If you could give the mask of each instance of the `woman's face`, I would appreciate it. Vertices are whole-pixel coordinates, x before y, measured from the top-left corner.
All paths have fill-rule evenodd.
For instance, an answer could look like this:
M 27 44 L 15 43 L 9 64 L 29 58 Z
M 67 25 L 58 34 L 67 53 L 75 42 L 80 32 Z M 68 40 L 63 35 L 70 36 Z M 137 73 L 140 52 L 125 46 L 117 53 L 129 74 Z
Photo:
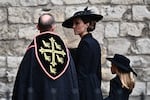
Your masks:
M 73 27 L 75 35 L 80 35 L 81 37 L 88 33 L 87 30 L 87 29 L 89 25 L 89 23 L 86 23 L 86 24 L 80 19 L 82 18 L 75 18 L 73 21 Z

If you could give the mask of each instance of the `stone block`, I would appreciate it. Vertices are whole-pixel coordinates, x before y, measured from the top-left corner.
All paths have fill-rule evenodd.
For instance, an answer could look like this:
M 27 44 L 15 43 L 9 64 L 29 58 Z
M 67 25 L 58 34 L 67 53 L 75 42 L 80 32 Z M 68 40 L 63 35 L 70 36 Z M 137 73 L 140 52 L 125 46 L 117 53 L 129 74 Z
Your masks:
M 20 63 L 21 63 L 22 57 L 19 57 L 9 56 L 8 55 L 7 60 L 8 67 L 12 68 L 16 68 L 19 67 Z
M 6 75 L 6 68 L 1 68 L 0 66 L 0 78 L 7 76 Z
M 0 93 L 5 93 L 3 92 L 7 91 L 8 87 L 7 86 L 4 82 L 0 81 Z
M 135 21 L 139 21 L 150 20 L 150 11 L 148 7 L 149 6 L 142 5 L 144 6 L 140 5 L 135 5 L 132 7 L 133 17 L 134 22 Z
M 144 4 L 144 1 L 142 0 L 112 0 L 111 3 L 116 4 Z
M 78 4 L 87 3 L 89 1 L 87 0 L 63 0 L 64 4 Z
M 135 46 L 132 46 L 131 50 L 133 50 L 131 51 L 137 54 L 150 54 L 150 45 L 149 45 L 150 43 L 150 39 L 148 38 L 139 38 L 141 39 L 137 39 L 136 43 L 135 41 Z
M 145 55 L 143 56 L 128 56 L 128 57 L 130 60 L 131 61 L 130 64 L 132 66 L 135 68 L 146 68 L 150 66 L 150 61 L 149 63 L 150 59 L 150 57 L 148 54 L 147 56 Z
M 150 80 L 150 68 L 145 68 L 143 69 L 138 71 L 138 73 L 142 72 L 141 73 L 140 77 L 139 77 L 141 81 L 149 82 Z
M 110 88 L 110 84 L 108 80 L 108 82 L 102 81 L 101 85 L 101 89 L 103 93 L 103 95 L 108 95 Z
M 31 25 L 33 24 L 29 25 L 19 25 L 18 30 L 18 38 L 21 39 L 27 39 L 32 40 L 35 36 L 39 34 L 39 32 L 37 28 L 36 29 L 36 25 Z
M 9 83 L 13 83 L 15 81 L 18 70 L 19 66 L 17 69 L 8 69 L 6 73 L 7 82 Z
M 113 37 L 118 37 L 119 35 L 119 23 L 115 22 L 108 22 L 107 24 L 106 22 L 105 29 L 105 36 L 106 38 Z
M 108 39 L 108 54 L 116 54 L 114 53 L 127 54 L 128 53 L 131 45 L 130 41 L 124 38 L 117 38 L 113 39 Z
M 92 4 L 106 4 L 111 2 L 113 0 L 90 0 L 88 1 Z
M 40 8 L 35 10 L 33 14 L 33 17 L 34 23 L 38 23 L 38 20 L 41 14 L 45 13 L 49 13 L 53 15 L 56 21 L 56 22 L 60 22 L 64 21 L 65 15 L 64 14 L 64 10 L 62 6 L 62 8 L 58 7 L 52 7 L 54 8 L 49 7 L 45 8 L 49 10 L 47 11 L 43 11 L 45 10 Z
M 25 52 L 28 46 L 31 43 L 31 40 L 30 41 L 29 40 L 17 40 L 17 41 L 9 41 L 9 44 L 8 44 L 8 49 L 6 49 L 6 54 L 10 56 L 14 56 L 17 55 L 17 56 L 23 56 L 25 54 Z M 6 47 L 5 48 L 6 48 Z
M 4 56 L 0 56 L 0 68 L 5 67 L 6 67 L 6 57 Z
M 141 94 L 143 92 L 144 94 L 146 90 L 146 86 L 145 82 L 140 82 L 136 81 L 135 86 L 131 94 L 132 95 L 137 96 Z
M 150 95 L 150 82 L 147 82 L 147 95 Z
M 52 4 L 57 5 L 63 5 L 63 0 L 51 0 Z
M 146 4 L 150 4 L 150 0 L 145 0 Z
M 0 22 L 2 22 L 6 20 L 7 20 L 7 9 L 5 8 L 0 8 L 0 14 L 1 12 L 0 17 Z
M 148 27 L 143 23 L 132 23 L 124 22 L 126 23 L 121 23 L 120 28 L 120 35 L 123 36 L 129 36 L 127 35 L 131 36 L 138 37 L 142 36 L 142 32 L 145 27 Z
M 19 6 L 19 0 L 0 0 L 0 6 L 4 7 L 9 6 Z
M 10 42 L 8 41 L 0 41 L 0 49 L 1 47 L 0 51 L 0 55 L 2 56 L 6 55 L 5 56 L 7 55 L 7 51 L 9 47 Z
M 100 11 L 100 13 L 104 16 L 103 20 L 106 21 L 121 21 L 124 16 L 125 18 L 124 14 L 129 10 L 127 9 L 132 9 L 128 6 L 119 5 L 115 5 L 111 6 L 107 5 L 105 6 L 101 6 L 99 7 Z
M 45 5 L 50 1 L 48 0 L 20 0 L 20 4 L 23 6 L 32 6 Z
M 1 25 L 0 30 L 0 40 L 8 38 L 8 33 L 9 35 L 8 30 L 8 24 L 6 23 L 0 23 L 0 27 Z
M 101 64 L 104 65 L 106 63 L 107 51 L 106 47 L 101 45 L 100 44 L 101 48 Z
M 37 6 L 38 4 L 38 0 L 20 0 L 20 4 L 23 6 Z
M 9 7 L 8 9 L 8 13 L 9 17 L 8 15 L 8 21 L 11 23 L 27 23 L 25 24 L 29 23 L 32 23 L 32 12 L 31 8 L 27 8 L 23 7 L 19 8 L 20 7 Z

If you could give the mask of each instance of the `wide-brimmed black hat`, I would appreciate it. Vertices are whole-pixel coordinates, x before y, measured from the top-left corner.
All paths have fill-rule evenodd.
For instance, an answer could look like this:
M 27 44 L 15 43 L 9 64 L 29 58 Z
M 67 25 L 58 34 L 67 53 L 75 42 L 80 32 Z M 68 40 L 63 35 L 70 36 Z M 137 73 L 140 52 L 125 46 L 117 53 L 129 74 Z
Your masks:
M 73 19 L 76 18 L 82 18 L 80 17 L 85 18 L 87 19 L 87 18 L 92 21 L 96 21 L 97 22 L 103 18 L 103 16 L 98 14 L 96 14 L 90 10 L 89 11 L 87 6 L 84 10 L 85 11 L 79 11 L 74 14 L 74 15 L 63 22 L 62 25 L 63 26 L 67 28 L 72 28 L 73 24 Z
M 130 67 L 130 60 L 126 57 L 122 55 L 119 54 L 115 54 L 114 58 L 105 58 L 110 61 L 114 64 L 116 65 L 116 67 L 125 72 L 134 72 L 132 73 L 136 75 L 134 76 L 137 76 L 136 72 Z

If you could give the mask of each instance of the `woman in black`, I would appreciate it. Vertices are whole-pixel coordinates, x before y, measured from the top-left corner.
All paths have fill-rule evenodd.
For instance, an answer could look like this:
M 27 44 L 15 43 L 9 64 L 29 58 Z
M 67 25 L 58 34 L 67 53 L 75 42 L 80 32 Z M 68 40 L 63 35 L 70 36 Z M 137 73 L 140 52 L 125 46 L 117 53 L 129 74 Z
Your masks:
M 111 80 L 110 81 L 110 89 L 109 96 L 104 99 L 105 100 L 127 100 L 129 99 L 129 95 L 130 95 L 134 87 L 135 83 L 133 75 L 133 73 L 136 77 L 137 75 L 130 66 L 129 63 L 130 65 L 130 60 L 124 56 L 119 54 L 115 54 L 114 58 L 107 58 L 107 60 L 111 61 L 111 70 L 112 74 L 116 74 L 116 77 Z
M 79 35 L 81 38 L 81 40 L 75 53 L 75 57 L 73 56 L 75 58 L 75 62 L 77 70 L 79 86 L 80 100 L 102 100 L 101 83 L 101 50 L 100 45 L 97 40 L 93 38 L 92 34 L 90 32 L 94 30 L 95 28 L 96 22 L 97 22 L 103 18 L 103 16 L 96 14 L 95 14 L 90 10 L 87 9 L 89 8 L 85 8 L 84 11 L 81 11 L 77 12 L 71 17 L 65 21 L 64 21 L 62 25 L 65 27 L 69 28 L 73 28 L 74 30 L 75 35 Z

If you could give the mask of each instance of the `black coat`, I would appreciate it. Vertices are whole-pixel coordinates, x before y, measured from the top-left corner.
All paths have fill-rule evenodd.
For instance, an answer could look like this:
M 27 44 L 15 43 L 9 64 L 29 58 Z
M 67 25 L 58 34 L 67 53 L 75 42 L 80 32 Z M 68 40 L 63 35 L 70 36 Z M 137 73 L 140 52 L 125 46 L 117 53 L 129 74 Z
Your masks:
M 117 76 L 111 80 L 110 81 L 110 89 L 109 96 L 103 100 L 128 100 L 129 98 L 129 96 L 132 91 L 125 88 L 122 88 L 122 84 L 118 76 Z
M 74 56 L 73 56 L 75 60 L 76 64 L 77 71 L 79 83 L 79 86 L 80 100 L 102 100 L 101 83 L 101 51 L 99 43 L 91 36 L 93 35 L 89 33 L 83 37 L 82 38 L 76 51 L 76 53 L 72 52 Z
M 49 77 L 42 68 L 38 61 L 37 56 L 37 54 L 35 54 L 35 42 L 32 42 L 25 54 L 23 59 L 20 65 L 17 75 L 14 87 L 13 92 L 12 100 L 79 100 L 78 84 L 76 71 L 73 60 L 70 55 L 69 58 L 70 60 L 67 68 L 59 78 L 55 79 L 55 80 Z M 44 37 L 47 38 L 47 37 L 48 36 Z

